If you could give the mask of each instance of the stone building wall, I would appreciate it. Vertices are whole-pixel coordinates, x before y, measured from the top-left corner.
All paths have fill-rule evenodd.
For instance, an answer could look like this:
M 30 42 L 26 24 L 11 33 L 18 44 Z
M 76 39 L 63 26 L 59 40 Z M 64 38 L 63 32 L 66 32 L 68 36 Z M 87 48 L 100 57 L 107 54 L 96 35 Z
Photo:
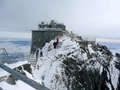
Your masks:
M 63 35 L 63 31 L 61 30 L 33 30 L 32 33 L 32 42 L 31 49 L 31 53 L 34 53 L 35 52 L 37 48 L 42 48 L 45 44 L 47 42 L 51 41 L 51 40 L 56 38 L 54 37 L 61 36 Z

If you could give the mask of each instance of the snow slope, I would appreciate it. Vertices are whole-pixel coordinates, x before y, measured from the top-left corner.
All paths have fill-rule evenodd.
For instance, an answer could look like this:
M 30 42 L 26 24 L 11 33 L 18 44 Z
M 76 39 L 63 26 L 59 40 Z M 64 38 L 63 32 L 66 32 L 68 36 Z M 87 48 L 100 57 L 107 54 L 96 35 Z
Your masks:
M 3 90 L 36 90 L 33 88 L 21 81 L 17 81 L 16 85 L 11 85 L 5 82 L 0 83 L 0 88 L 1 86 Z
M 12 64 L 8 64 L 6 63 L 4 64 L 12 69 L 16 68 L 17 67 L 21 66 L 28 63 L 27 61 L 20 61 Z M 0 77 L 11 75 L 9 73 L 4 70 L 0 68 L 0 73 L 3 73 L 1 74 L 0 75 Z
M 31 90 L 35 90 L 35 89 L 23 82 L 19 80 L 17 80 L 15 85 L 10 84 L 6 82 L 6 78 L 4 82 L 3 80 L 2 83 L 0 79 L 0 87 L 4 90 L 24 90 L 28 89 Z M 11 64 L 7 64 L 5 65 L 11 68 L 11 69 L 16 68 L 23 65 L 28 64 L 28 62 L 26 61 L 19 61 L 19 62 Z M 7 72 L 1 69 L 0 70 L 0 74 L 1 72 L 0 76 L 1 80 L 3 76 L 4 77 L 5 76 L 8 80 L 8 77 L 12 74 L 10 74 Z M 33 79 L 32 75 L 29 73 L 27 72 L 29 71 L 27 71 L 23 69 L 23 70 L 28 78 Z

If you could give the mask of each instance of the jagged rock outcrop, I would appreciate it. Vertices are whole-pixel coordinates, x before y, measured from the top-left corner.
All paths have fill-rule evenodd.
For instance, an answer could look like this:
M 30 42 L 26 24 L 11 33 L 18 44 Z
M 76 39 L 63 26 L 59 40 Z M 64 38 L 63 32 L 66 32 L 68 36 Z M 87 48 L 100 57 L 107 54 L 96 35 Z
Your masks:
M 116 57 L 115 66 L 119 71 L 120 72 L 120 54 L 118 53 L 116 53 Z M 119 90 L 120 88 L 120 73 L 118 79 L 117 84 L 117 89 L 115 90 Z
M 120 89 L 119 78 L 120 80 L 119 73 L 119 72 L 117 68 L 119 68 L 119 64 L 118 61 L 115 65 L 116 59 L 108 49 L 107 47 L 96 43 L 85 41 L 81 40 L 83 39 L 67 36 L 63 36 L 65 37 L 61 37 L 60 40 L 58 47 L 55 49 L 53 48 L 53 44 L 54 40 L 53 40 L 45 45 L 43 48 L 43 57 L 39 57 L 36 67 L 33 71 L 33 75 L 39 82 L 52 90 L 118 90 Z

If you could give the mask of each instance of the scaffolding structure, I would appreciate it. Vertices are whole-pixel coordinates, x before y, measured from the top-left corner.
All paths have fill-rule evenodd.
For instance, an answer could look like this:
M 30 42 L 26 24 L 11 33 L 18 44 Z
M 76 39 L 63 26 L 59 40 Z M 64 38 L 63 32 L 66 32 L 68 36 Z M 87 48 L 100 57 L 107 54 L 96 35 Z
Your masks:
M 0 48 L 0 55 L 4 56 L 8 56 L 7 50 L 4 48 Z

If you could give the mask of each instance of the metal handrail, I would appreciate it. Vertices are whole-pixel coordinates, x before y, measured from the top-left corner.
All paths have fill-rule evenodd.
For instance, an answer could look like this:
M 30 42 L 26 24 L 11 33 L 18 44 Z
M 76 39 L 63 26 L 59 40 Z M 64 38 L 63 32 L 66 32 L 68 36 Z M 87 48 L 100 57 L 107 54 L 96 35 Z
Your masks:
M 24 75 L 12 69 L 1 63 L 0 64 L 0 68 L 1 68 L 10 73 L 15 77 L 29 85 L 37 90 L 51 90 L 41 85 L 35 81 L 31 79 L 30 79 Z

